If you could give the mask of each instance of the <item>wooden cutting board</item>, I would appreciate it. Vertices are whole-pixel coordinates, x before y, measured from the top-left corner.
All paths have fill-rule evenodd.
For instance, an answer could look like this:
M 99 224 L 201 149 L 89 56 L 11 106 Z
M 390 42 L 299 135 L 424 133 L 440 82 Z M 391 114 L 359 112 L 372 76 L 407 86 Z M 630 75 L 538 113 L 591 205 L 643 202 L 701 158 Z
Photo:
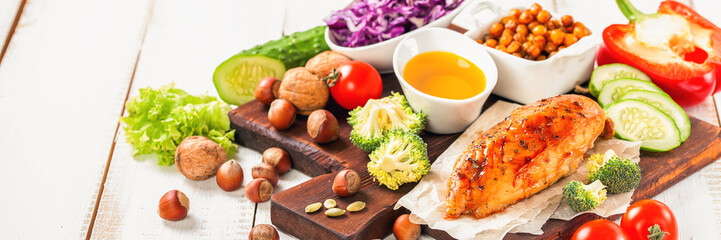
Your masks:
M 273 129 L 267 119 L 267 107 L 256 101 L 252 101 L 229 112 L 232 128 L 236 130 L 236 141 L 242 145 L 261 152 L 270 147 L 282 147 L 292 156 L 293 168 L 315 178 L 287 190 L 274 194 L 271 200 L 271 221 L 278 228 L 301 239 L 364 239 L 383 238 L 390 233 L 394 221 L 404 210 L 393 210 L 396 201 L 413 188 L 416 184 L 406 184 L 394 192 L 373 181 L 366 169 L 369 155 L 356 147 L 349 141 L 350 127 L 345 119 L 348 117 L 347 111 L 331 101 L 326 108 L 334 114 L 339 121 L 340 129 L 340 138 L 331 144 L 317 144 L 306 133 L 306 117 L 298 117 L 293 126 L 286 130 L 280 131 Z M 691 117 L 692 130 L 690 138 L 678 148 L 670 152 L 662 153 L 642 153 L 640 165 L 643 171 L 642 181 L 634 194 L 633 200 L 650 198 L 721 157 L 721 128 Z M 569 222 L 558 220 L 550 220 L 543 226 L 544 234 L 540 236 L 524 234 L 508 234 L 505 239 L 568 239 L 579 226 L 586 222 L 600 217 L 594 214 L 586 214 L 575 218 Z M 342 209 L 354 201 L 363 201 L 367 203 L 366 208 L 359 212 L 346 214 L 337 218 L 329 218 L 320 211 L 310 214 L 304 213 L 304 207 L 311 203 L 321 202 L 329 198 L 334 198 Z M 341 198 L 334 193 L 331 188 L 335 173 L 346 168 L 353 169 L 358 172 L 362 179 L 360 192 L 351 197 Z M 460 134 L 440 135 L 424 132 L 421 135 L 428 145 L 429 160 L 434 161 Z M 388 95 L 391 90 L 400 92 L 400 87 L 393 75 L 384 75 L 384 96 Z M 424 231 L 433 237 L 440 239 L 452 239 L 444 232 L 424 227 Z M 485 109 L 500 98 L 493 96 L 487 101 Z

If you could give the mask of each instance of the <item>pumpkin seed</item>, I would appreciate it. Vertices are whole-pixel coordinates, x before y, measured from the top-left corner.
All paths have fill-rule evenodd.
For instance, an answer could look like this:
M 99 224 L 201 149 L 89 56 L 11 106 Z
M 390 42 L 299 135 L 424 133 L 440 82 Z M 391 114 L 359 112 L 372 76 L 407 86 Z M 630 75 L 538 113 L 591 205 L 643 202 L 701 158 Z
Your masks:
M 328 209 L 335 208 L 336 206 L 336 201 L 333 199 L 328 199 L 324 201 L 323 206 Z
M 326 209 L 325 213 L 327 216 L 332 217 L 337 217 L 343 215 L 346 211 L 339 208 L 331 208 L 327 210 Z
M 364 209 L 366 205 L 367 204 L 361 201 L 357 201 L 352 203 L 347 207 L 347 211 L 354 212 L 360 211 Z
M 321 208 L 322 204 L 319 202 L 308 205 L 308 206 L 305 207 L 305 211 L 306 213 L 310 213 L 315 212 Z

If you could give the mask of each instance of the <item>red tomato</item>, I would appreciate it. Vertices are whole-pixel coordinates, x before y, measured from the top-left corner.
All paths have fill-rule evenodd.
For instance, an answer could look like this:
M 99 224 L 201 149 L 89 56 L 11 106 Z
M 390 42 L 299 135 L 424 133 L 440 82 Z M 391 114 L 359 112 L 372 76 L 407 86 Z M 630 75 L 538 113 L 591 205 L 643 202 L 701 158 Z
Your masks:
M 577 229 L 573 236 L 572 236 L 571 240 L 629 240 L 628 235 L 616 224 L 608 220 L 602 219 L 598 219 L 587 222 Z
M 336 68 L 340 75 L 335 83 L 330 83 L 334 79 L 329 79 L 330 92 L 334 100 L 342 107 L 349 110 L 354 109 L 359 106 L 364 106 L 369 99 L 377 99 L 381 97 L 383 85 L 381 77 L 377 70 L 367 63 L 359 61 L 351 61 L 342 64 Z
M 649 233 L 648 229 L 654 225 L 659 224 L 661 230 L 670 233 L 665 235 L 664 240 L 678 240 L 678 232 L 677 223 L 674 215 L 667 205 L 661 202 L 650 199 L 646 200 L 641 200 L 631 205 L 624 214 L 621 220 L 621 226 L 630 237 L 631 240 L 646 240 Z

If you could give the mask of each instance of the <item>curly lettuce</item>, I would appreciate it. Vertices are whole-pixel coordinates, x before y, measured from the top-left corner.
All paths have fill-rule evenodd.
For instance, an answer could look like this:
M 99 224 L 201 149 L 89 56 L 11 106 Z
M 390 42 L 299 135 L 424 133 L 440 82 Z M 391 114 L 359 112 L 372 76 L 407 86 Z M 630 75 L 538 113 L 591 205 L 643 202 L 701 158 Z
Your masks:
M 176 146 L 186 137 L 199 135 L 207 137 L 214 141 L 224 148 L 229 157 L 236 153 L 238 146 L 233 143 L 234 137 L 234 130 L 230 130 L 230 121 L 227 114 L 232 108 L 225 103 L 219 101 L 214 97 L 205 95 L 195 96 L 189 94 L 181 89 L 175 88 L 173 84 L 169 84 L 158 89 L 146 88 L 140 89 L 140 94 L 129 99 L 126 104 L 127 116 L 120 118 L 120 122 L 125 124 L 124 130 L 127 142 L 134 147 L 133 155 L 153 154 L 158 155 L 158 165 L 168 166 L 173 164 Z

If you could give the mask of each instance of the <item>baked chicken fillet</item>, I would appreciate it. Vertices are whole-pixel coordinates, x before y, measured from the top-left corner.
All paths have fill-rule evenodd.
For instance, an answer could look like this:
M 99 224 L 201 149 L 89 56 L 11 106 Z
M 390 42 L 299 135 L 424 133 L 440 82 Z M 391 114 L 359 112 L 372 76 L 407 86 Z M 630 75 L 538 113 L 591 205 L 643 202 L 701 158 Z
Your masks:
M 543 100 L 518 108 L 506 119 L 480 135 L 456 160 L 451 177 L 448 181 L 448 194 L 445 204 L 446 218 L 456 218 L 463 214 L 470 214 L 476 218 L 482 218 L 494 213 L 502 211 L 508 207 L 546 188 L 561 178 L 575 171 L 584 154 L 599 136 L 609 138 L 613 136 L 612 122 L 606 118 L 604 111 L 596 102 L 586 97 L 577 95 L 562 95 Z

